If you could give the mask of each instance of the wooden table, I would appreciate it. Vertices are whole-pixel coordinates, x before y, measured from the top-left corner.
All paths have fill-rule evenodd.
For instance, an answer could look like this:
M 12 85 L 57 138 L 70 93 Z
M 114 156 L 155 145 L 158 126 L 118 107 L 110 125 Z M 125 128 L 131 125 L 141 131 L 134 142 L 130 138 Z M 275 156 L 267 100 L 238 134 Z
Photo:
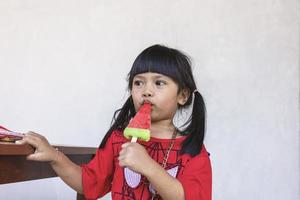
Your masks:
M 51 167 L 49 162 L 42 162 L 30 161 L 26 160 L 26 156 L 34 152 L 34 150 L 31 146 L 27 144 L 23 145 L 17 145 L 13 143 L 6 143 L 0 142 L 0 184 L 14 183 L 17 182 L 33 180 L 45 178 L 56 177 L 57 175 Z M 67 156 L 71 160 L 75 163 L 80 164 L 86 163 L 91 160 L 97 149 L 98 148 L 83 147 L 63 146 L 57 145 L 53 146 L 57 148 Z M 77 194 L 77 200 L 84 199 L 83 195 Z

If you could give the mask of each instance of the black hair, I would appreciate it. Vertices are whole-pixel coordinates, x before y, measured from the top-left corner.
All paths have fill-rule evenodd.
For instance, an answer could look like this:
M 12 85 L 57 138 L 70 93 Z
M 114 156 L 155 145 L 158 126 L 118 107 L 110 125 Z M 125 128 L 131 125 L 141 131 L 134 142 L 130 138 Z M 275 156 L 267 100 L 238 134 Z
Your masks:
M 186 153 L 192 156 L 199 154 L 202 148 L 205 133 L 206 121 L 206 110 L 203 98 L 197 90 L 196 84 L 192 73 L 191 62 L 188 56 L 179 50 L 160 45 L 153 45 L 142 51 L 135 60 L 131 69 L 128 75 L 128 89 L 131 90 L 132 88 L 133 79 L 135 75 L 147 72 L 159 73 L 169 77 L 178 84 L 178 93 L 184 90 L 188 91 L 190 95 L 187 101 L 184 105 L 178 108 L 183 108 L 193 104 L 192 114 L 185 123 L 185 128 L 179 133 L 188 135 L 182 143 L 182 148 L 180 153 L 182 154 Z M 134 117 L 135 113 L 132 97 L 129 96 L 123 107 L 115 111 L 111 127 L 107 132 L 98 148 L 103 148 L 108 138 L 114 130 L 122 130 L 127 126 L 131 118 Z M 194 101 L 192 100 L 194 95 Z

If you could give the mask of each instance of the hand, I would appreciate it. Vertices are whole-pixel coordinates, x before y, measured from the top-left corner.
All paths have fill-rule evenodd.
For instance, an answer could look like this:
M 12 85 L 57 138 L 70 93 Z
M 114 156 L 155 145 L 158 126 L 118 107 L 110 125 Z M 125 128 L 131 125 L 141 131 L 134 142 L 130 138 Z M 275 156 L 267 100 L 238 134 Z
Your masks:
M 151 169 L 153 165 L 153 163 L 156 163 L 148 154 L 144 147 L 141 145 L 137 143 L 131 143 L 129 142 L 122 145 L 122 149 L 119 154 L 118 161 L 119 159 L 119 165 L 123 167 L 127 167 L 134 171 L 144 175 L 147 171 L 147 169 Z
M 28 161 L 29 160 L 40 161 L 55 161 L 56 157 L 58 153 L 56 149 L 50 145 L 46 138 L 45 137 L 41 135 L 30 131 L 31 132 L 26 133 L 22 140 L 19 140 L 15 143 L 19 144 L 23 144 L 27 143 L 31 145 L 35 148 L 35 152 L 34 153 L 27 156 Z

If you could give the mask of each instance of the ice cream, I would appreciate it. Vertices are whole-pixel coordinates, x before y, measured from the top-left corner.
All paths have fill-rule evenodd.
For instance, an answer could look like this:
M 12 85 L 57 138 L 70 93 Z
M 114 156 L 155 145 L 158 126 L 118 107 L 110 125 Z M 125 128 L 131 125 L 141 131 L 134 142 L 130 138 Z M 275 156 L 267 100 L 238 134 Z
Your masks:
M 127 126 L 124 131 L 124 136 L 129 139 L 131 138 L 131 142 L 136 142 L 138 138 L 139 139 L 144 141 L 148 141 L 150 140 L 150 136 L 151 116 L 151 110 L 152 106 L 151 104 L 146 102 L 142 106 L 138 111 L 134 117 Z

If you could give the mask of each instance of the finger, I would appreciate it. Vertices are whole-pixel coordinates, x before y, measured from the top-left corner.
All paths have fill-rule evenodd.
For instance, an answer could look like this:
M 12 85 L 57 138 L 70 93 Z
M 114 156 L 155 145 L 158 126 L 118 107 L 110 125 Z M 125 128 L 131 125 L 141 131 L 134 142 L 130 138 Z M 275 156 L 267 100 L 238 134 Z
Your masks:
M 119 165 L 122 167 L 126 167 L 127 166 L 125 161 L 123 160 L 125 159 L 121 159 L 120 161 L 119 159 Z
M 30 134 L 25 134 L 25 136 L 23 138 L 21 142 L 22 144 L 27 143 L 35 147 L 37 147 L 39 142 L 38 138 L 37 137 Z
M 122 156 L 120 156 L 118 157 L 119 163 L 122 159 Z
M 126 156 L 124 154 L 120 154 L 118 158 L 119 161 L 124 160 Z
M 123 148 L 119 153 L 119 155 L 125 155 L 126 153 L 126 149 Z
M 128 162 L 128 159 L 126 155 L 122 155 L 118 157 L 119 162 L 123 163 L 122 164 L 122 166 L 126 166 L 125 165 L 127 166 Z
M 43 139 L 45 137 L 35 132 L 31 131 L 30 131 L 26 134 L 29 135 L 39 138 Z
M 34 132 L 28 132 L 28 133 L 24 135 L 27 137 L 32 138 L 32 139 L 37 141 L 38 142 L 44 142 L 49 144 L 48 140 L 42 135 L 39 134 Z
M 27 141 L 28 140 L 36 140 L 39 138 L 37 136 L 29 132 L 25 134 L 23 138 L 23 139 Z
M 17 144 L 21 144 L 20 145 L 27 143 L 28 143 L 28 134 L 27 133 L 23 135 L 25 136 L 21 137 L 23 138 L 14 142 Z
M 121 161 L 119 161 L 119 166 L 124 167 L 125 167 L 125 164 Z
M 126 148 L 132 143 L 128 142 L 121 145 L 122 148 Z
M 41 155 L 42 154 L 38 153 L 34 152 L 36 153 L 31 154 L 26 157 L 27 160 L 40 161 L 41 161 L 41 157 L 40 159 Z
M 37 155 L 38 154 L 35 153 L 31 154 L 27 156 L 26 157 L 27 160 L 36 160 Z
M 16 139 L 15 144 L 21 145 L 27 143 L 22 139 L 21 140 L 17 140 Z

